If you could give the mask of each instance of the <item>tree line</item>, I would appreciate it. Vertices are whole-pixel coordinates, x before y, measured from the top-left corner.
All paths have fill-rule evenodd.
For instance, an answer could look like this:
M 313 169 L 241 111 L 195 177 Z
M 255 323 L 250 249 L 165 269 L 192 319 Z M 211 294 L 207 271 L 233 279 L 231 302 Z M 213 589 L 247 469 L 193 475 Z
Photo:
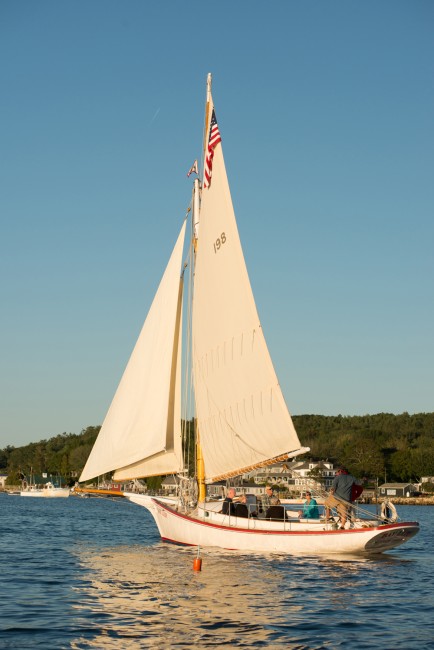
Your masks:
M 70 480 L 71 484 L 77 480 L 84 466 L 99 432 L 101 426 L 89 426 L 79 434 L 63 433 L 47 440 L 43 440 L 20 447 L 8 446 L 0 451 L 0 471 L 8 475 L 7 484 L 12 485 L 20 484 L 22 477 L 30 478 L 30 474 L 41 474 L 46 473 L 54 476 L 59 475 Z
M 405 413 L 398 415 L 381 413 L 376 415 L 354 416 L 333 416 L 307 415 L 293 416 L 293 421 L 303 446 L 310 447 L 309 457 L 313 460 L 327 459 L 336 464 L 345 465 L 356 477 L 392 481 L 418 481 L 423 476 L 434 476 L 434 413 L 421 413 L 412 415 Z M 31 473 L 58 475 L 75 480 L 79 477 L 98 434 L 101 426 L 89 426 L 79 434 L 63 433 L 49 439 L 19 447 L 8 446 L 0 451 L 0 472 L 8 474 L 8 484 L 19 484 L 21 474 L 27 476 Z M 192 444 L 193 428 L 191 420 L 186 427 L 190 434 L 190 464 L 192 464 Z
M 421 413 L 412 415 L 405 413 L 398 415 L 386 413 L 361 416 L 336 416 L 302 415 L 293 418 L 296 429 L 303 444 L 311 448 L 312 457 L 316 460 L 327 458 L 336 463 L 344 465 L 357 477 L 377 478 L 391 482 L 418 482 L 422 476 L 434 476 L 434 413 Z

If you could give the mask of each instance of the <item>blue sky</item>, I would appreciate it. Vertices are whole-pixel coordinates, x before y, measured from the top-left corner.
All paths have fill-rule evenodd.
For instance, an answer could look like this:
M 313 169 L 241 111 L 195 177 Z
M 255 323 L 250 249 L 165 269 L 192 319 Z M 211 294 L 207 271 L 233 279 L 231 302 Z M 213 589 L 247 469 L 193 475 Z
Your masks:
M 432 1 L 299 1 L 193 3 L 97 0 L 3 0 L 0 6 L 0 184 L 0 307 L 0 447 L 23 444 L 101 424 L 142 324 L 190 201 L 191 185 L 185 175 L 201 148 L 206 74 L 213 72 L 213 91 L 233 199 L 248 268 L 264 330 L 291 413 L 347 414 L 425 412 L 434 410 L 434 254 L 433 128 L 434 8 Z

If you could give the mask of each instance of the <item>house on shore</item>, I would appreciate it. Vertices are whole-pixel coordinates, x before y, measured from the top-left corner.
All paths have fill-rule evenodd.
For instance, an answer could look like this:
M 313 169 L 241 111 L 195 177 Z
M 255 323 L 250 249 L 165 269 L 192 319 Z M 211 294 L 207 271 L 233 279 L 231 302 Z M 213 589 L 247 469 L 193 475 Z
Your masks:
M 263 485 L 269 483 L 291 492 L 302 493 L 308 488 L 315 489 L 329 489 L 331 486 L 336 473 L 333 464 L 327 460 L 325 461 L 317 461 L 307 460 L 303 461 L 281 462 L 264 467 L 249 474 L 249 479 L 254 481 L 254 483 Z
M 401 497 L 408 498 L 414 496 L 418 489 L 413 484 L 409 483 L 386 483 L 379 486 L 379 493 L 380 497 Z
M 161 489 L 166 496 L 172 496 L 176 494 L 178 489 L 179 479 L 174 475 L 169 475 L 171 476 L 166 476 L 163 480 L 161 485 Z

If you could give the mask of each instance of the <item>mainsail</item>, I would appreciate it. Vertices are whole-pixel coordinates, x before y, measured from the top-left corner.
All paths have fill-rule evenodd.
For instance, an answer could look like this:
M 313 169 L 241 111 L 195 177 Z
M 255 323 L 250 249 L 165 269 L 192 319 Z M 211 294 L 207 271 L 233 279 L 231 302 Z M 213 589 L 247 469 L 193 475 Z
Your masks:
M 114 470 L 116 480 L 176 472 L 181 468 L 180 360 L 181 344 L 182 283 L 180 275 L 186 223 L 185 220 L 143 327 L 94 446 L 79 481 L 84 481 Z
M 202 190 L 200 213 L 200 231 L 196 262 L 193 307 L 193 349 L 194 383 L 197 417 L 207 482 L 222 479 L 265 464 L 275 458 L 303 452 L 280 388 L 267 347 L 252 293 L 238 232 L 220 143 L 214 149 L 211 185 Z

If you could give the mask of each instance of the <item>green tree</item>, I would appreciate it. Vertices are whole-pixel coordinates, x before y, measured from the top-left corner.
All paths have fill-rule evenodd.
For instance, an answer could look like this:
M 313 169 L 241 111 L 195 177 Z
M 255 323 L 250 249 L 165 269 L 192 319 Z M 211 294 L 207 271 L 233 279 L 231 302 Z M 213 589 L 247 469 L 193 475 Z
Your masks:
M 164 478 L 163 476 L 155 476 L 151 477 L 147 477 L 146 482 L 148 489 L 153 491 L 156 490 L 160 490 L 161 488 L 162 482 Z
M 72 473 L 79 475 L 84 467 L 92 448 L 91 444 L 84 444 L 77 447 L 73 448 L 70 454 L 69 461 L 70 468 Z
M 408 451 L 396 451 L 391 457 L 390 464 L 392 475 L 392 477 L 396 478 L 402 481 L 409 481 L 411 478 L 413 473 L 412 469 L 411 456 Z
M 322 473 L 321 469 L 319 467 L 315 467 L 308 471 L 307 476 L 311 479 L 317 483 L 323 484 L 325 480 L 325 478 Z
M 67 453 L 63 453 L 60 464 L 60 472 L 61 476 L 65 477 L 69 475 L 70 469 L 70 467 Z
M 357 477 L 364 477 L 375 478 L 383 475 L 384 471 L 384 459 L 380 449 L 373 439 L 367 438 L 358 438 L 349 442 L 343 447 L 341 455 L 342 463 L 347 466 Z

